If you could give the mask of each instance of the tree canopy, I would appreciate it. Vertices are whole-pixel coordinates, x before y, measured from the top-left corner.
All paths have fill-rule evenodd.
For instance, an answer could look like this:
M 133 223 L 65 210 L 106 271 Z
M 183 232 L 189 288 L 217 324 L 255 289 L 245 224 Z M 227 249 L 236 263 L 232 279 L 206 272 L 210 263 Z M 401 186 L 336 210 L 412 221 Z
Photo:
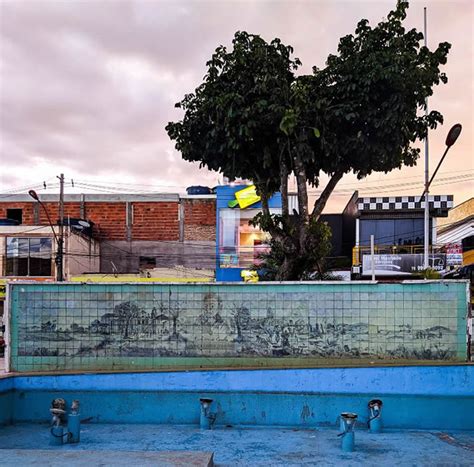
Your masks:
M 444 120 L 439 112 L 421 113 L 436 84 L 448 82 L 446 75 L 439 70 L 446 63 L 450 45 L 444 41 L 433 52 L 422 45 L 423 34 L 414 29 L 406 30 L 403 25 L 409 2 L 399 1 L 395 10 L 373 28 L 366 19 L 359 22 L 354 33 L 341 38 L 336 55 L 329 55 L 324 68 L 314 67 L 311 75 L 297 75 L 300 59 L 293 57 L 293 49 L 275 38 L 269 44 L 259 36 L 242 32 L 236 33 L 230 50 L 223 46 L 218 47 L 207 64 L 208 70 L 201 85 L 176 105 L 185 111 L 182 121 L 167 124 L 166 130 L 185 160 L 199 162 L 202 166 L 221 173 L 230 178 L 244 178 L 254 182 L 262 199 L 263 211 L 254 221 L 271 234 L 282 261 L 278 279 L 297 279 L 317 265 L 320 257 L 314 253 L 327 234 L 322 227 L 316 225 L 330 195 L 343 175 L 352 172 L 360 179 L 374 172 L 387 172 L 405 165 L 414 166 L 419 156 L 419 149 L 412 147 L 412 142 L 425 137 L 429 128 L 433 129 Z M 288 212 L 288 176 L 293 173 L 296 177 L 298 193 L 298 216 Z M 281 216 L 270 215 L 266 201 L 278 189 L 282 194 L 283 207 Z M 321 174 L 329 175 L 329 181 L 312 207 L 308 207 L 308 186 L 319 187 Z

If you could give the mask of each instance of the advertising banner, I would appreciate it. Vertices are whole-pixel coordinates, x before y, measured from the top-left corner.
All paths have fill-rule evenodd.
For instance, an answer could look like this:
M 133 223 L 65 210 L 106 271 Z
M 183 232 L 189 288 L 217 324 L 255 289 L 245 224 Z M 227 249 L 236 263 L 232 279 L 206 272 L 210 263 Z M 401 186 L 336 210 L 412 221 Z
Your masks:
M 463 257 L 463 249 L 462 244 L 458 243 L 452 243 L 446 245 L 446 260 L 447 266 L 458 266 L 462 265 Z
M 409 275 L 420 272 L 424 269 L 423 262 L 423 254 L 382 254 L 380 255 L 374 255 L 374 259 L 375 275 L 382 276 L 390 276 Z M 435 254 L 430 256 L 429 261 L 430 268 L 439 271 L 446 269 L 446 254 Z M 362 259 L 362 275 L 368 276 L 372 274 L 371 254 L 365 254 Z

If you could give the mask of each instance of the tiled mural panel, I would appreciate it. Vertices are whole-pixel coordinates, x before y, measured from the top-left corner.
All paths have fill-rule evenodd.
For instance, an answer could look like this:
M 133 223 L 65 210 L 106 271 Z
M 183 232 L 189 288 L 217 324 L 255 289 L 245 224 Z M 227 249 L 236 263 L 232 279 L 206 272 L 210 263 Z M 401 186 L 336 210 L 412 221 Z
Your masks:
M 464 360 L 466 350 L 466 317 L 467 307 L 466 284 L 462 282 L 418 282 L 391 284 L 346 283 L 290 284 L 196 284 L 192 285 L 144 284 L 14 284 L 10 286 L 11 332 L 11 369 L 17 371 L 133 368 L 156 369 L 169 365 L 170 357 L 179 367 L 191 357 L 198 358 L 207 367 L 227 365 L 237 358 L 269 359 L 279 357 L 350 359 L 369 358 L 431 360 Z

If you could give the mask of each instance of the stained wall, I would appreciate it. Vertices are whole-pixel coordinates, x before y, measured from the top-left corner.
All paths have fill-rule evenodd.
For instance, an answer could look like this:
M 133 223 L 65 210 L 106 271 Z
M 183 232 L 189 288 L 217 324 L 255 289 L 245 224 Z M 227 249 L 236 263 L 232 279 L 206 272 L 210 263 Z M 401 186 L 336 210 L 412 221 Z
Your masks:
M 313 366 L 326 362 L 362 364 L 379 360 L 422 361 L 463 361 L 466 357 L 467 282 L 462 281 L 417 281 L 391 284 L 379 284 L 363 282 L 344 283 L 174 284 L 47 284 L 10 283 L 9 329 L 12 370 L 22 372 L 53 370 L 114 370 L 192 368 Z

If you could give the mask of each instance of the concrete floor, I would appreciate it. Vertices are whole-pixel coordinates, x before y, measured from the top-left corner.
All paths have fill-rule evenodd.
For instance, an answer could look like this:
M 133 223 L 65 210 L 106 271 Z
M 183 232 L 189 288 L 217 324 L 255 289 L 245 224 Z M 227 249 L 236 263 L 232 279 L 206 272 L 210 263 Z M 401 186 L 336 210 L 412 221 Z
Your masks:
M 237 428 L 231 427 L 204 431 L 192 426 L 168 425 L 126 425 L 82 424 L 81 444 L 52 447 L 48 445 L 48 425 L 29 424 L 0 427 L 0 466 L 37 465 L 60 465 L 51 463 L 52 459 L 60 460 L 59 452 L 91 451 L 80 456 L 69 458 L 67 465 L 83 465 L 86 458 L 88 466 L 101 465 L 117 465 L 116 460 L 119 451 L 138 451 L 134 462 L 128 461 L 128 465 L 150 465 L 145 462 L 147 454 L 154 451 L 190 451 L 213 452 L 215 465 L 219 466 L 250 465 L 292 466 L 309 465 L 339 466 L 360 464 L 366 466 L 446 465 L 469 466 L 474 465 L 474 432 L 445 433 L 430 431 L 390 431 L 380 434 L 373 434 L 361 429 L 356 432 L 356 451 L 352 453 L 342 453 L 336 429 Z M 115 455 L 111 456 L 104 451 L 113 451 Z M 163 462 L 154 465 L 169 465 Z

